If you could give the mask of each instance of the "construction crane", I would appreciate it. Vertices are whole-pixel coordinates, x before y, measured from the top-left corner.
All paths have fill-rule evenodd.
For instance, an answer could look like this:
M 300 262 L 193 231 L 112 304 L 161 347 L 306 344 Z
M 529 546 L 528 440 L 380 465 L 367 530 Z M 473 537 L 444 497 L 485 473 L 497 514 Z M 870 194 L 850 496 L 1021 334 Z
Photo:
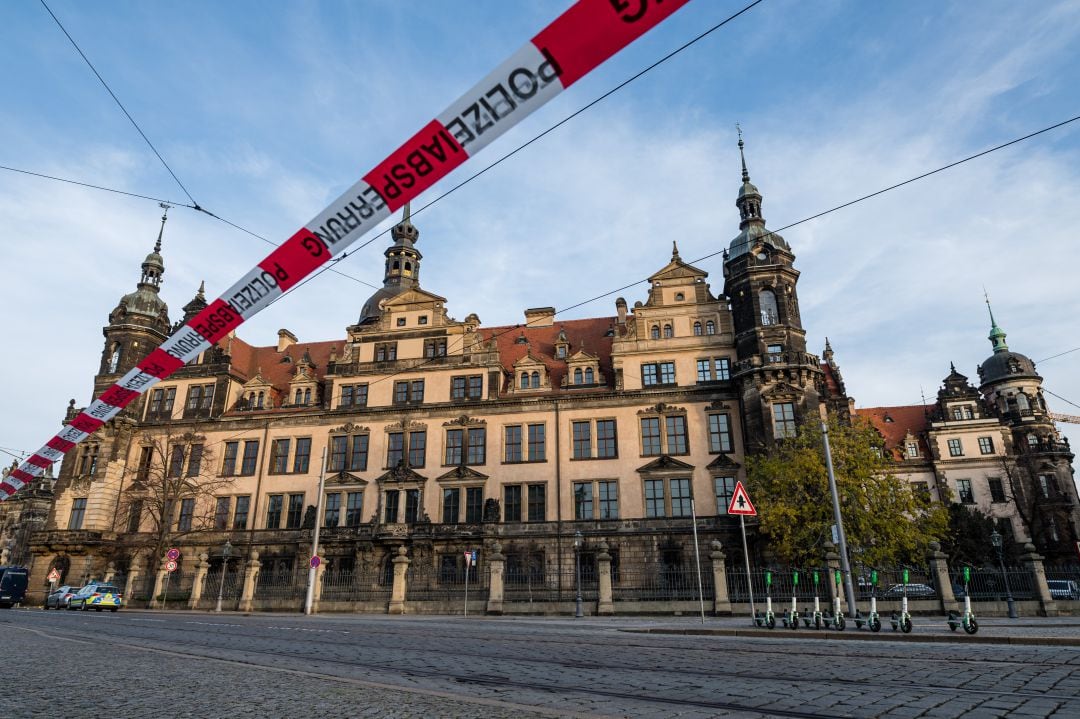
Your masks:
M 1059 422 L 1075 424 L 1080 424 L 1080 415 L 1072 415 L 1053 412 L 1048 412 L 1049 415 L 1054 421 Z

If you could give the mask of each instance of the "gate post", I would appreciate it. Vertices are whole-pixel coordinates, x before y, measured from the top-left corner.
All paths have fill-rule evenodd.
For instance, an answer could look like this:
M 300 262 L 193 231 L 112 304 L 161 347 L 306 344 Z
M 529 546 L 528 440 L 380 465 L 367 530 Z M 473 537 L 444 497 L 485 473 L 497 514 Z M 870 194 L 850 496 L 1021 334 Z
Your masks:
M 952 585 L 947 563 L 947 556 L 942 552 L 940 543 L 932 540 L 929 544 L 929 549 L 927 557 L 930 567 L 930 571 L 939 594 L 942 611 L 946 613 L 960 610 L 956 600 Z
M 717 616 L 723 615 L 728 616 L 732 614 L 732 606 L 730 600 L 726 574 L 726 555 L 723 551 L 723 544 L 715 539 L 711 544 L 710 558 L 712 563 L 714 590 L 714 604 L 713 613 Z
M 494 541 L 491 546 L 490 553 L 487 558 L 489 570 L 489 596 L 486 609 L 486 614 L 499 615 L 503 614 L 505 556 L 501 552 L 502 547 L 500 542 Z
M 156 574 L 153 591 L 149 603 L 148 608 L 152 608 L 156 600 L 157 602 L 157 597 L 161 596 L 166 576 L 169 574 L 164 567 L 164 562 L 159 567 L 159 568 Z M 163 601 L 162 603 L 162 609 L 166 608 Z
M 837 596 L 837 588 L 834 579 L 836 572 L 840 570 L 839 554 L 836 553 L 835 546 L 832 542 L 827 540 L 824 544 L 825 554 L 825 560 L 828 573 L 828 577 L 827 584 L 829 588 L 829 593 L 830 607 L 834 607 Z
M 393 566 L 393 580 L 391 598 L 387 609 L 388 614 L 405 614 L 406 576 L 408 567 L 411 562 L 407 555 L 407 550 L 404 545 L 397 547 L 396 554 L 392 560 Z
M 203 593 L 205 579 L 208 569 L 208 554 L 204 552 L 199 554 L 196 563 L 193 583 L 188 603 L 188 609 L 196 609 Z
M 1053 597 L 1050 593 L 1045 574 L 1042 556 L 1038 554 L 1034 545 L 1029 542 L 1023 546 L 1024 553 L 1019 557 L 1031 575 L 1032 585 L 1040 604 L 1039 615 L 1050 617 L 1059 615 L 1059 611 Z
M 597 615 L 614 615 L 612 584 L 611 563 L 612 558 L 609 552 L 609 545 L 606 540 L 601 540 L 598 549 L 597 559 L 598 569 L 598 598 Z
M 115 574 L 115 564 L 112 562 L 108 562 L 104 576 L 103 581 L 107 584 L 111 584 L 114 578 Z
M 252 550 L 249 555 L 245 568 L 241 599 L 239 606 L 240 611 L 249 613 L 252 609 L 254 593 L 256 582 L 261 566 L 259 559 L 259 552 L 256 550 Z
M 125 585 L 123 591 L 128 603 L 130 603 L 133 597 L 133 590 L 142 572 L 144 564 L 144 558 L 140 555 L 136 555 L 130 563 Z
M 319 606 L 321 597 L 323 581 L 326 568 L 326 563 L 321 561 L 315 572 L 312 601 L 312 614 L 317 614 L 319 610 Z

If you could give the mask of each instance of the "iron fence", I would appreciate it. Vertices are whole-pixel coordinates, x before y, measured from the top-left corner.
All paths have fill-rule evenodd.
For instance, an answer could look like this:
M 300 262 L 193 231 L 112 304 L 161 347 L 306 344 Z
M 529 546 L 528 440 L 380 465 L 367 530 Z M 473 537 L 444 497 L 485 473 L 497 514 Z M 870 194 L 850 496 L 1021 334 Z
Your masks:
M 321 601 L 389 601 L 391 594 L 392 585 L 384 582 L 384 572 L 374 568 L 366 570 L 340 571 L 326 571 L 322 578 Z
M 1004 574 L 1000 568 L 987 567 L 983 568 L 970 568 L 970 581 L 965 592 L 962 567 L 951 572 L 954 594 L 960 600 L 968 593 L 973 601 L 1005 601 L 1009 592 L 1015 600 L 1028 600 L 1037 598 L 1032 575 L 1026 568 L 1006 567 Z
M 1071 565 L 1045 566 L 1045 572 L 1051 597 L 1056 601 L 1080 601 L 1080 565 Z
M 697 600 L 699 596 L 698 576 L 695 567 L 677 566 L 661 564 L 650 566 L 619 567 L 617 575 L 613 572 L 612 593 L 612 601 L 682 601 Z M 714 597 L 713 573 L 703 568 L 701 576 L 701 587 L 703 599 L 711 601 Z
M 812 600 L 815 595 L 814 571 L 818 572 L 817 596 L 825 598 L 829 596 L 828 582 L 832 581 L 830 573 L 825 570 L 782 568 L 768 569 L 762 568 L 752 569 L 750 573 L 754 599 L 761 600 L 766 596 L 767 582 L 767 574 L 771 573 L 771 583 L 768 587 L 773 599 L 790 599 L 793 593 L 799 600 Z M 737 602 L 748 602 L 750 598 L 747 579 L 747 571 L 743 568 L 732 568 L 727 570 L 728 591 L 730 600 Z M 798 583 L 794 576 L 798 571 Z
M 243 572 L 236 570 L 226 571 L 223 582 L 222 572 L 220 568 L 210 570 L 206 573 L 203 588 L 202 599 L 203 603 L 215 603 L 220 591 L 220 595 L 224 601 L 234 603 L 241 598 L 243 583 Z
M 406 572 L 406 601 L 465 601 L 466 576 L 464 566 L 440 566 L 428 565 L 418 566 L 411 563 Z M 470 600 L 487 600 L 489 588 L 489 568 L 475 566 L 469 567 L 468 580 L 468 593 Z
M 298 599 L 306 593 L 307 583 L 307 574 L 305 571 L 301 578 L 296 571 L 290 570 L 284 571 L 260 571 L 256 584 L 253 598 L 257 600 L 276 599 Z
M 906 591 L 908 599 L 936 599 L 940 596 L 935 579 L 928 567 L 903 567 L 873 568 L 865 566 L 859 566 L 853 570 L 853 586 L 858 600 L 869 600 L 872 596 L 887 600 L 900 600 Z M 907 570 L 907 582 L 904 575 Z
M 504 601 L 533 603 L 574 601 L 577 594 L 577 572 L 574 568 L 543 567 L 509 577 L 504 582 Z M 582 572 L 581 589 L 583 601 L 598 601 L 598 580 L 595 574 Z

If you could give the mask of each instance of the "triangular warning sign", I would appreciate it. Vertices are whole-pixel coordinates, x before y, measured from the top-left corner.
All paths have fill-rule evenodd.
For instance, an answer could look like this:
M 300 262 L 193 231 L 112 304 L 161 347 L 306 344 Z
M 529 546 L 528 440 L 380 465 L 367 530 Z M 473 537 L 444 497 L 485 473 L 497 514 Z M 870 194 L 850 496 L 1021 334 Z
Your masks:
M 756 516 L 757 512 L 740 480 L 736 484 L 727 512 L 730 515 L 735 515 Z

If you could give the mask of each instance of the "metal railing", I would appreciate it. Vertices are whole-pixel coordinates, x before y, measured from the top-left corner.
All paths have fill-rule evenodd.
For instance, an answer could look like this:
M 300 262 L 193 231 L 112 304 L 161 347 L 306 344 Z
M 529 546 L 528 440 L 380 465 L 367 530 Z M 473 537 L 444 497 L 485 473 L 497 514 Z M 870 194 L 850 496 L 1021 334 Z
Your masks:
M 553 566 L 542 569 L 534 569 L 507 578 L 504 582 L 504 601 L 533 603 L 574 601 L 577 594 L 576 583 L 576 572 L 573 568 L 561 569 Z M 583 573 L 581 587 L 583 601 L 598 601 L 598 581 L 596 575 Z
M 465 593 L 465 568 L 459 567 L 451 569 L 431 566 L 421 567 L 411 565 L 406 572 L 406 601 L 463 601 Z M 487 567 L 474 566 L 470 570 L 468 578 L 468 593 L 470 601 L 487 599 L 489 587 L 489 572 Z
M 968 589 L 972 601 L 1005 601 L 1007 597 L 1006 580 L 999 567 L 971 568 Z M 1005 573 L 1007 577 L 1008 589 L 1015 600 L 1029 600 L 1038 598 L 1031 572 L 1024 568 L 1006 567 Z M 957 599 L 962 599 L 965 595 L 962 569 L 954 569 L 951 573 L 954 594 Z
M 697 600 L 699 596 L 698 576 L 694 567 L 663 565 L 643 566 L 639 565 L 630 567 L 620 566 L 616 577 L 613 572 L 612 583 L 612 601 L 684 601 Z M 714 598 L 713 572 L 704 566 L 701 575 L 703 598 L 710 601 Z
M 391 595 L 392 585 L 384 582 L 384 572 L 376 568 L 366 570 L 354 571 L 324 572 L 322 580 L 321 601 L 388 601 Z

